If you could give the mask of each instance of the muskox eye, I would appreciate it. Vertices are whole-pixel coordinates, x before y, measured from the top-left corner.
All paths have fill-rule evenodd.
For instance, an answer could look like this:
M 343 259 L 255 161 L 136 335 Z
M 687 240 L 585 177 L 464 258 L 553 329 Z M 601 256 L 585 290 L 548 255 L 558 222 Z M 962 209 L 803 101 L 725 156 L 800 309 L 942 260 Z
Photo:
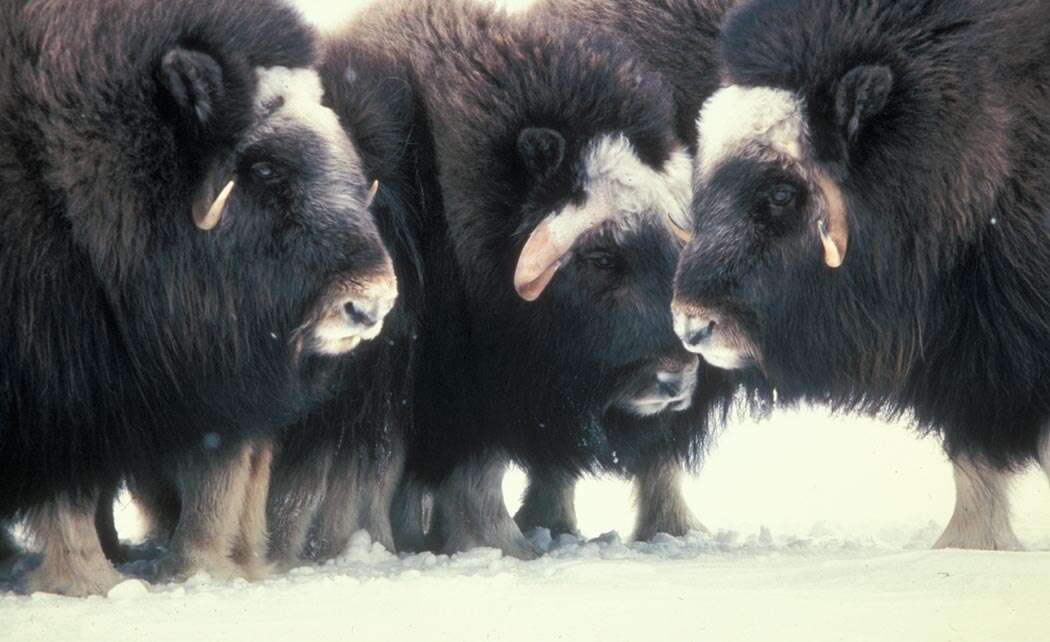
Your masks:
M 791 207 L 798 198 L 798 188 L 793 185 L 785 183 L 781 183 L 778 185 L 774 185 L 770 193 L 770 204 L 776 207 Z
M 265 182 L 269 182 L 278 178 L 278 173 L 274 166 L 266 162 L 256 162 L 251 166 L 250 170 L 253 177 L 258 180 Z
M 614 270 L 618 268 L 619 264 L 615 256 L 606 252 L 594 252 L 586 255 L 584 258 L 590 265 L 600 270 Z
M 795 186 L 785 183 L 774 185 L 770 193 L 769 198 L 771 205 L 777 208 L 788 208 L 795 204 L 798 197 L 798 190 Z

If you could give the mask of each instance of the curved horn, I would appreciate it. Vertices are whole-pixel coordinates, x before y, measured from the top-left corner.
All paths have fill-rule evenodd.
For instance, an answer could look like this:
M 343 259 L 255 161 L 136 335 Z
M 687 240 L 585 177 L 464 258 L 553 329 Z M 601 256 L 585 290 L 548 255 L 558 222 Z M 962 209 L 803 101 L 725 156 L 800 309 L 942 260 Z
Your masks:
M 195 208 L 193 213 L 196 226 L 203 231 L 208 231 L 214 229 L 221 220 L 229 197 L 235 186 L 235 180 L 230 180 L 211 204 L 209 208 L 205 211 L 201 208 Z
M 679 239 L 685 243 L 691 242 L 693 236 L 691 231 L 681 226 L 672 215 L 668 214 L 667 217 L 671 225 L 671 232 Z
M 564 262 L 564 256 L 571 247 L 571 242 L 566 248 L 564 243 L 557 243 L 557 236 L 553 230 L 553 216 L 548 216 L 533 231 L 520 254 L 514 277 L 514 285 L 518 294 L 523 300 L 531 302 L 539 298 Z
M 365 206 L 366 208 L 370 207 L 374 200 L 379 190 L 380 186 L 379 180 L 375 180 L 372 184 L 366 198 Z
M 836 269 L 842 266 L 845 259 L 849 241 L 849 229 L 846 213 L 845 201 L 837 183 L 829 177 L 822 174 L 817 177 L 819 185 L 824 197 L 826 211 L 823 216 L 818 222 L 818 229 L 822 243 L 825 263 L 829 268 Z

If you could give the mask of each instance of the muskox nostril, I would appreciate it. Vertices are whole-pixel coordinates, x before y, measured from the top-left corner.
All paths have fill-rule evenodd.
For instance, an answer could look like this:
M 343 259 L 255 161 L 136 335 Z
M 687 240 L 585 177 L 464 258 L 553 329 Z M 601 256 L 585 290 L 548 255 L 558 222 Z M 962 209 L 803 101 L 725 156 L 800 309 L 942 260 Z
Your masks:
M 700 326 L 699 329 L 692 329 L 687 338 L 687 343 L 691 346 L 697 347 L 709 341 L 714 334 L 717 324 L 715 321 L 711 320 Z
M 659 394 L 660 394 L 669 398 L 677 398 L 681 391 L 680 381 L 677 377 L 673 379 L 660 380 L 657 387 Z
M 368 310 L 358 302 L 352 301 L 347 301 L 344 306 L 344 313 L 348 321 L 352 325 L 357 325 L 366 328 L 370 328 L 376 325 L 379 321 L 379 316 L 377 306 L 371 306 Z

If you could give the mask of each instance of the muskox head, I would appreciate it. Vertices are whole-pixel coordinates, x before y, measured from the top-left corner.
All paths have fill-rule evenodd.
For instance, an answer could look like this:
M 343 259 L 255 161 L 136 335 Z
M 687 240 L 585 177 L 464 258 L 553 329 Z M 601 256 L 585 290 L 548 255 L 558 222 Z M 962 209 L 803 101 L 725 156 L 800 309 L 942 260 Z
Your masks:
M 333 112 L 321 104 L 323 91 L 317 74 L 310 69 L 277 67 L 244 69 L 231 62 L 226 67 L 208 53 L 179 47 L 168 52 L 160 62 L 158 76 L 164 94 L 162 103 L 177 124 L 177 140 L 190 164 L 189 200 L 184 219 L 177 222 L 194 250 L 205 255 L 200 264 L 204 289 L 193 295 L 218 304 L 198 306 L 197 313 L 254 316 L 260 333 L 284 344 L 295 358 L 310 355 L 339 355 L 378 335 L 398 293 L 391 262 L 368 210 L 377 186 L 364 178 L 359 157 Z M 211 318 L 199 322 L 221 324 L 221 319 Z M 247 330 L 230 327 L 230 334 Z
M 699 116 L 699 153 L 695 168 L 693 238 L 684 252 L 676 278 L 675 327 L 687 348 L 719 367 L 735 369 L 757 364 L 777 383 L 831 381 L 836 385 L 899 369 L 914 355 L 915 343 L 893 330 L 916 320 L 915 296 L 931 283 L 926 272 L 947 258 L 934 249 L 924 256 L 914 233 L 919 227 L 935 221 L 944 204 L 921 184 L 934 167 L 922 158 L 931 151 L 914 147 L 931 134 L 934 121 L 918 115 L 921 103 L 900 100 L 900 79 L 872 50 L 856 57 L 816 51 L 806 43 L 835 47 L 817 31 L 848 39 L 867 28 L 834 27 L 837 20 L 856 20 L 859 15 L 835 10 L 808 25 L 809 13 L 798 7 L 756 1 L 729 20 L 724 37 L 725 85 L 705 105 Z M 775 61 L 760 54 L 771 49 L 782 53 Z
M 839 169 L 821 164 L 812 150 L 804 103 L 790 91 L 765 87 L 728 86 L 715 94 L 706 104 L 700 116 L 700 154 L 695 171 L 696 197 L 693 207 L 697 226 L 677 277 L 676 329 L 688 348 L 703 355 L 710 364 L 726 368 L 738 368 L 760 362 L 762 355 L 755 334 L 761 330 L 754 299 L 777 296 L 794 290 L 783 280 L 833 278 L 846 259 L 849 246 L 849 225 L 846 199 L 837 178 Z M 844 128 L 856 128 L 865 110 L 879 109 L 891 84 L 886 70 L 880 67 L 857 71 L 862 76 L 852 105 L 846 105 Z M 843 95 L 840 100 L 845 104 L 852 97 Z
M 672 300 L 671 282 L 681 244 L 674 221 L 684 218 L 690 191 L 691 156 L 672 145 L 659 162 L 644 161 L 633 143 L 623 134 L 597 136 L 570 157 L 564 137 L 553 129 L 524 129 L 518 137 L 518 150 L 534 184 L 524 205 L 527 236 L 514 268 L 514 285 L 523 302 L 518 312 L 538 337 L 550 337 L 546 348 L 538 352 L 547 363 L 536 365 L 536 372 L 557 371 L 569 381 L 561 390 L 590 387 L 593 399 L 634 415 L 647 416 L 690 408 L 696 386 L 698 360 L 683 349 L 672 331 L 672 317 L 662 308 Z

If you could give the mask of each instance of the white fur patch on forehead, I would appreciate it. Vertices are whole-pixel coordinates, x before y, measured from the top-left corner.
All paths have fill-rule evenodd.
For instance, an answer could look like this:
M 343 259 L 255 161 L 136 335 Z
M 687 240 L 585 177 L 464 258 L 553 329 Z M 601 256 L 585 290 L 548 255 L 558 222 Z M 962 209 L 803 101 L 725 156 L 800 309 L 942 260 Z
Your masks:
M 733 85 L 721 89 L 709 98 L 700 112 L 698 123 L 700 157 L 696 169 L 698 179 L 707 179 L 725 160 L 746 149 L 755 148 L 797 161 L 802 159 L 802 145 L 808 135 L 803 117 L 803 103 L 794 93 L 785 90 L 766 87 L 744 87 Z
M 257 105 L 264 108 L 281 100 L 303 100 L 309 102 L 320 103 L 324 93 L 320 78 L 315 70 L 303 68 L 288 68 L 279 66 L 266 68 L 261 67 L 256 69 L 257 83 Z
M 257 80 L 256 109 L 261 120 L 273 119 L 298 121 L 323 134 L 335 136 L 345 135 L 334 112 L 322 105 L 324 90 L 319 76 L 315 70 L 303 68 L 278 67 L 256 68 Z
M 556 243 L 568 249 L 581 235 L 608 221 L 615 220 L 620 228 L 629 228 L 644 219 L 649 220 L 655 219 L 668 227 L 672 221 L 682 227 L 687 227 L 688 209 L 692 195 L 692 157 L 684 150 L 675 150 L 660 171 L 645 164 L 638 156 L 633 146 L 625 136 L 602 136 L 592 143 L 583 155 L 583 181 L 587 200 L 580 206 L 571 205 L 552 219 L 551 233 Z

